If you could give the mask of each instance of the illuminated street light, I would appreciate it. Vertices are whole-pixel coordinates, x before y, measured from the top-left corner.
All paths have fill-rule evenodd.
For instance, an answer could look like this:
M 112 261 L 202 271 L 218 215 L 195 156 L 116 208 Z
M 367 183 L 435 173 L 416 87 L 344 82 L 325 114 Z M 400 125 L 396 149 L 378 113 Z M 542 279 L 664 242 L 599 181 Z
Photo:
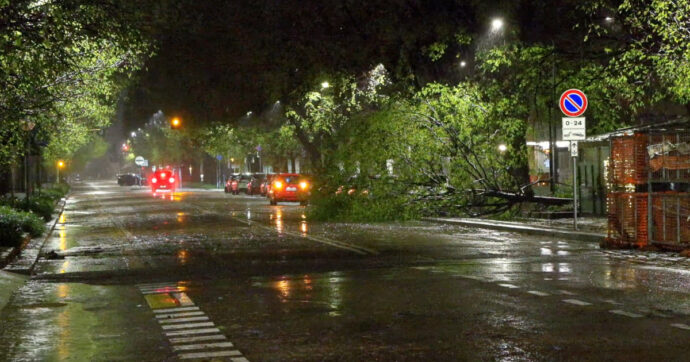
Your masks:
M 248 116 L 250 116 L 254 113 L 252 111 L 248 111 L 246 114 Z
M 608 23 L 612 23 L 614 20 L 614 18 L 610 16 L 606 16 L 605 19 L 606 22 Z
M 507 151 L 507 146 L 504 144 L 500 144 L 498 147 L 499 152 L 503 153 Z
M 460 63 L 460 67 L 464 68 L 464 66 L 465 68 L 467 64 L 466 61 L 461 61 Z
M 503 20 L 499 18 L 496 18 L 491 21 L 491 31 L 495 33 L 495 32 L 499 32 L 503 28 L 504 24 Z
M 181 121 L 177 116 L 170 121 L 170 124 L 172 129 L 176 129 L 180 128 L 181 124 Z
M 65 162 L 61 160 L 59 160 L 56 164 L 56 183 L 60 183 L 60 169 L 64 168 L 65 164 Z
M 321 87 L 322 89 L 326 89 L 330 87 L 330 86 L 329 82 L 325 81 L 321 83 Z
M 131 132 L 131 137 L 135 138 L 136 136 L 136 132 L 132 131 L 134 132 Z

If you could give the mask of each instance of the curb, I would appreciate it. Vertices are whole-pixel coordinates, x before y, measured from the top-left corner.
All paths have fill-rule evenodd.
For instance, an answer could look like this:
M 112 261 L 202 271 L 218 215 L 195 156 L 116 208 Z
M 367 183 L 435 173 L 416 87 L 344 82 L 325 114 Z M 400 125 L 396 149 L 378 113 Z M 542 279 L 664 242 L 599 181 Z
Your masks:
M 422 220 L 431 222 L 449 224 L 478 228 L 490 229 L 494 230 L 516 232 L 534 235 L 547 236 L 586 242 L 599 243 L 605 240 L 606 236 L 605 234 L 557 229 L 549 229 L 525 225 L 511 224 L 491 221 L 447 218 L 422 218 Z
M 49 226 L 43 239 L 38 238 L 34 239 L 27 238 L 21 247 L 15 247 L 6 261 L 4 271 L 9 272 L 26 275 L 31 275 L 40 257 L 42 249 L 50 236 L 52 235 L 57 223 L 65 208 L 68 195 L 67 195 L 59 201 L 56 209 L 59 210 L 54 218 L 48 222 Z M 27 250 L 31 251 L 31 255 L 26 255 L 28 260 L 14 259 L 23 251 L 27 251 Z

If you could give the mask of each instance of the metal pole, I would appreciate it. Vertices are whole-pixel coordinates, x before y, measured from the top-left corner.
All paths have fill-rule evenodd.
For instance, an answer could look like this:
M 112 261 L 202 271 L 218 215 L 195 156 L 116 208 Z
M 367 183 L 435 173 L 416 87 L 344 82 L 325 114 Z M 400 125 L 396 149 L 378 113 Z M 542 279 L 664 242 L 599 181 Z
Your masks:
M 574 211 L 573 209 L 574 221 L 574 230 L 578 230 L 577 216 L 578 212 L 578 205 L 577 182 L 577 157 L 573 157 L 573 205 Z
M 60 183 L 60 179 L 59 174 L 60 169 L 59 165 L 57 166 L 56 167 L 56 184 L 59 184 Z

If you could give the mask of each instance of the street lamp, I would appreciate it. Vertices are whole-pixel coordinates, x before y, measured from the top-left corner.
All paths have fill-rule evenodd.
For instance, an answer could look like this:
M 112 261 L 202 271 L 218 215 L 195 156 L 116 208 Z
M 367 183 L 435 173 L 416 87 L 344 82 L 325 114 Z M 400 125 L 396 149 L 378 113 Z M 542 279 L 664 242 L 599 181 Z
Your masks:
M 329 82 L 325 81 L 321 83 L 321 87 L 322 89 L 326 89 L 330 87 L 330 86 Z
M 170 125 L 172 129 L 179 129 L 181 126 L 181 121 L 177 116 L 170 121 Z
M 507 151 L 507 146 L 504 144 L 500 144 L 498 147 L 499 152 L 503 153 Z
M 59 184 L 60 182 L 60 169 L 64 168 L 65 164 L 64 161 L 60 160 L 57 162 L 56 173 L 56 183 Z
M 614 22 L 614 18 L 610 16 L 606 16 L 605 19 L 606 22 L 608 23 L 612 23 Z
M 494 18 L 491 22 L 491 31 L 494 33 L 501 31 L 503 29 L 504 23 L 502 19 L 500 18 Z
M 466 61 L 461 61 L 460 63 L 460 67 L 463 68 L 465 68 L 467 64 Z

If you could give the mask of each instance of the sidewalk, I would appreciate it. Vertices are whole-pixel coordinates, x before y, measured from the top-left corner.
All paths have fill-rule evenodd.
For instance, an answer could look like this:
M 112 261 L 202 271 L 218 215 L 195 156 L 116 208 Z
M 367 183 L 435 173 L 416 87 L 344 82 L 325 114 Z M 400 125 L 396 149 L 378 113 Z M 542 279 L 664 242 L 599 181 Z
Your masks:
M 573 240 L 588 242 L 602 242 L 606 236 L 606 218 L 583 218 L 578 220 L 579 231 L 573 230 L 573 223 L 572 219 L 559 219 L 555 220 L 535 219 L 525 219 L 521 221 L 500 221 L 487 219 L 465 218 L 422 218 L 426 221 L 471 227 L 523 233 L 527 234 L 548 236 Z

